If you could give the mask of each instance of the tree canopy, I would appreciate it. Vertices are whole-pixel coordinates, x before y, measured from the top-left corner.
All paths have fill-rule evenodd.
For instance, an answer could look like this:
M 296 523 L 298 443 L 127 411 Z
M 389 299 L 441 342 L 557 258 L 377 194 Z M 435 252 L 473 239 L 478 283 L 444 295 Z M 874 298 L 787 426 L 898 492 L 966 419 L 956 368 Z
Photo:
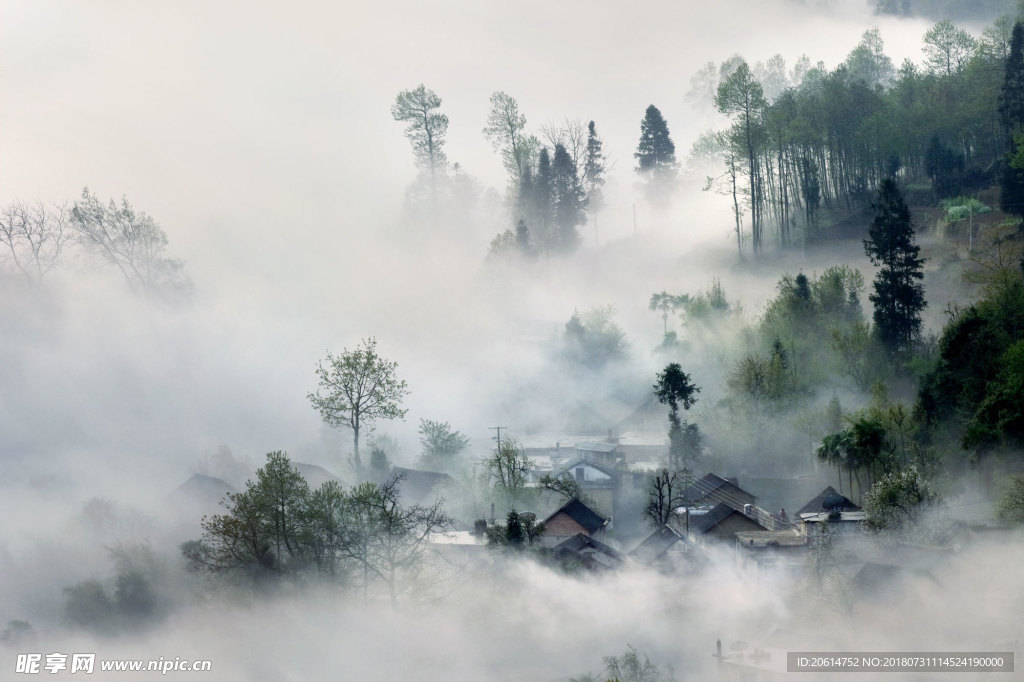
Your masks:
M 352 465 L 358 476 L 363 473 L 359 449 L 361 431 L 372 429 L 374 422 L 383 419 L 402 419 L 407 411 L 401 407 L 402 400 L 409 393 L 406 382 L 397 377 L 397 362 L 389 361 L 378 354 L 376 338 L 363 339 L 360 346 L 353 350 L 345 349 L 339 356 L 328 352 L 325 359 L 318 362 L 315 372 L 318 382 L 316 391 L 309 393 L 307 397 L 326 423 L 335 428 L 344 427 L 353 431 L 353 452 Z

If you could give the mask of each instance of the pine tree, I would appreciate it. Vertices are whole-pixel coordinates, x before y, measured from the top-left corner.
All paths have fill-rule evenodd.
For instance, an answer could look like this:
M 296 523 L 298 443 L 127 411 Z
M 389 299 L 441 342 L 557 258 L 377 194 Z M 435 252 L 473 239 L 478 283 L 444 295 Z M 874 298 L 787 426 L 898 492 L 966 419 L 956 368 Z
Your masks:
M 554 231 L 552 238 L 551 250 L 564 253 L 574 250 L 578 245 L 580 236 L 576 228 L 585 221 L 583 210 L 585 202 L 582 187 L 577 176 L 576 166 L 563 145 L 557 143 L 551 168 L 551 200 L 554 223 Z
M 603 142 L 597 135 L 594 121 L 589 121 L 587 128 L 588 132 L 582 182 L 586 190 L 587 204 L 593 216 L 604 205 L 601 187 L 605 184 L 605 158 L 602 150 Z
M 551 236 L 553 180 L 550 156 L 548 151 L 545 147 L 540 153 L 536 173 L 534 177 L 532 202 L 531 206 L 532 214 L 532 224 L 534 228 L 534 234 L 542 251 L 547 251 L 552 240 Z
M 397 121 L 406 123 L 405 135 L 411 144 L 417 165 L 430 176 L 432 191 L 436 191 L 437 177 L 447 167 L 447 159 L 444 151 L 445 137 L 449 122 L 448 117 L 438 111 L 442 100 L 434 91 L 427 89 L 422 83 L 416 89 L 399 92 L 391 109 L 392 117 Z
M 1014 24 L 1011 41 L 1010 53 L 1006 63 L 1005 75 L 999 98 L 999 110 L 1008 139 L 1015 133 L 1024 132 L 1024 24 L 1018 22 Z
M 648 176 L 648 197 L 653 203 L 663 205 L 667 200 L 671 181 L 675 178 L 676 169 L 675 146 L 671 139 L 667 124 L 659 110 L 652 104 L 646 109 L 644 118 L 641 122 L 641 134 L 637 150 L 634 156 L 637 161 L 637 173 Z
M 881 267 L 874 280 L 874 292 L 869 297 L 874 305 L 875 335 L 894 360 L 906 360 L 919 338 L 922 324 L 920 314 L 926 304 L 922 284 L 924 259 L 919 258 L 919 248 L 916 244 L 910 213 L 897 183 L 890 177 L 881 182 L 877 201 L 874 205 L 875 216 L 869 230 L 869 239 L 864 241 L 865 252 L 873 264 Z

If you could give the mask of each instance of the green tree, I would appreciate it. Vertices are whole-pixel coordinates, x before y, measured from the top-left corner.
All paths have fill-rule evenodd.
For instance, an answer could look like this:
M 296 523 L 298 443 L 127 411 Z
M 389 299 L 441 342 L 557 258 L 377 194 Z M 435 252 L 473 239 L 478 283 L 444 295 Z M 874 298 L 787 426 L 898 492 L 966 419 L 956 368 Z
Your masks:
M 361 346 L 351 351 L 346 349 L 337 357 L 328 351 L 326 358 L 318 363 L 315 373 L 318 380 L 317 391 L 308 393 L 307 397 L 326 423 L 335 428 L 345 427 L 352 429 L 354 452 L 351 463 L 357 475 L 363 475 L 359 447 L 360 434 L 363 429 L 371 429 L 375 421 L 382 419 L 402 419 L 407 411 L 401 408 L 402 399 L 409 393 L 406 382 L 397 378 L 397 364 L 378 355 L 376 338 L 362 340 Z
M 679 406 L 688 411 L 697 400 L 696 394 L 700 392 L 700 388 L 693 384 L 688 374 L 684 373 L 678 363 L 669 363 L 657 377 L 657 381 L 653 386 L 655 396 L 659 402 L 669 407 L 669 459 L 674 469 L 686 470 L 688 461 L 696 456 L 696 446 L 699 446 L 699 439 L 679 417 Z
M 760 256 L 763 238 L 762 202 L 761 198 L 759 154 L 764 138 L 762 119 L 766 103 L 761 86 L 753 76 L 746 62 L 741 62 L 735 71 L 719 84 L 715 100 L 718 111 L 735 119 L 729 140 L 747 160 L 752 232 L 752 248 L 755 256 Z
M 1004 491 L 997 502 L 995 511 L 997 519 L 1003 523 L 1016 526 L 1024 524 L 1024 476 L 1014 476 L 1008 478 L 1005 483 Z
M 961 72 L 974 52 L 977 46 L 977 41 L 966 31 L 957 27 L 947 19 L 936 24 L 926 32 L 923 39 L 924 45 L 922 49 L 925 55 L 927 65 L 933 72 L 949 76 Z
M 228 494 L 222 503 L 227 513 L 202 518 L 203 538 L 201 544 L 184 548 L 186 556 L 196 564 L 213 572 L 241 572 L 256 581 L 268 576 L 296 575 L 304 566 L 305 558 L 304 530 L 305 508 L 310 496 L 308 485 L 283 452 L 268 453 L 266 465 L 257 471 L 257 480 L 247 482 L 245 491 Z
M 625 333 L 613 320 L 615 309 L 610 306 L 598 306 L 581 314 L 575 311 L 565 326 L 564 340 L 566 357 L 577 364 L 592 368 L 599 368 L 623 357 L 626 349 Z
M 970 253 L 973 249 L 973 238 L 974 234 L 973 219 L 974 215 L 981 215 L 991 211 L 990 207 L 973 197 L 960 196 L 942 201 L 939 206 L 946 211 L 947 220 L 951 223 L 961 222 L 966 219 L 968 223 L 968 230 L 969 234 L 968 247 Z
M 505 438 L 498 446 L 492 455 L 486 460 L 485 464 L 488 475 L 495 487 L 507 493 L 508 497 L 514 500 L 518 498 L 527 484 L 530 470 L 534 467 L 534 463 L 526 454 L 524 449 L 512 438 Z
M 539 141 L 525 132 L 527 118 L 520 112 L 518 102 L 506 93 L 498 91 L 493 93 L 490 98 L 491 108 L 483 132 L 496 151 L 500 151 L 505 169 L 509 174 L 512 187 L 517 192 L 523 179 L 531 166 L 539 148 Z
M 585 189 L 587 205 L 591 214 L 591 220 L 595 228 L 595 240 L 597 235 L 596 217 L 599 210 L 604 207 L 603 188 L 605 183 L 606 161 L 603 151 L 603 143 L 596 131 L 595 123 L 592 119 L 587 125 L 587 137 L 582 178 L 581 182 Z
M 147 295 L 188 293 L 191 289 L 191 283 L 183 271 L 183 261 L 165 256 L 168 239 L 162 228 L 147 214 L 138 212 L 124 197 L 118 205 L 112 199 L 106 206 L 85 187 L 79 201 L 75 202 L 71 212 L 71 224 L 77 240 L 83 247 L 105 263 L 118 269 L 132 290 Z
M 884 46 L 878 27 L 864 31 L 861 41 L 847 57 L 844 63 L 847 68 L 851 78 L 862 80 L 871 87 L 888 85 L 895 75 L 895 69 L 891 59 L 884 52 Z
M 436 195 L 437 177 L 444 170 L 448 162 L 444 152 L 445 138 L 449 122 L 448 117 L 438 111 L 442 99 L 433 91 L 420 84 L 417 88 L 400 92 L 391 110 L 392 116 L 396 121 L 406 123 L 405 135 L 411 144 L 417 165 L 430 176 L 432 190 Z
M 874 327 L 877 337 L 893 359 L 907 361 L 919 339 L 921 328 L 921 312 L 926 305 L 922 285 L 924 260 L 920 258 L 911 221 L 911 214 L 895 181 L 891 179 L 884 179 L 879 188 L 878 198 L 874 206 L 875 216 L 869 229 L 869 238 L 863 242 L 866 253 L 873 265 L 881 266 L 873 282 L 874 293 L 868 295 L 874 306 Z
M 631 645 L 627 645 L 627 650 L 622 655 L 605 657 L 604 662 L 606 672 L 609 678 L 621 682 L 665 682 L 674 678 L 670 668 L 664 675 L 650 660 L 647 656 Z
M 544 529 L 544 524 L 536 522 L 533 515 L 518 512 L 514 509 L 510 509 L 507 514 L 505 524 L 495 524 L 487 528 L 486 532 L 487 546 L 495 548 L 502 547 L 518 551 L 528 548 L 536 543 Z
M 655 206 L 664 206 L 668 199 L 676 176 L 677 166 L 675 154 L 675 146 L 671 138 L 667 124 L 659 109 L 652 104 L 648 106 L 640 126 L 641 131 L 639 143 L 634 157 L 637 161 L 636 171 L 647 178 L 647 197 Z
M 1024 216 L 1024 133 L 1014 133 L 1011 147 L 1003 161 L 1000 177 L 1000 207 L 1004 212 L 1019 216 Z
M 429 506 L 413 505 L 403 506 L 400 501 L 400 475 L 382 484 L 366 482 L 353 489 L 348 497 L 345 518 L 347 536 L 344 543 L 348 556 L 363 568 L 365 596 L 369 579 L 378 579 L 384 583 L 392 606 L 396 605 L 405 579 L 416 572 L 428 551 L 431 536 L 451 529 L 452 519 L 443 512 L 441 499 Z
M 566 253 L 574 251 L 581 239 L 576 227 L 585 221 L 584 207 L 586 202 L 583 188 L 578 177 L 575 164 L 563 145 L 557 144 L 554 150 L 554 156 L 551 166 L 551 205 L 554 228 L 551 250 L 558 253 Z
M 661 313 L 663 318 L 664 335 L 668 336 L 667 319 L 670 312 L 676 312 L 688 300 L 688 296 L 682 295 L 683 296 L 669 294 L 665 291 L 658 293 L 652 294 L 649 304 L 649 310 Z
M 1005 65 L 1004 78 L 999 97 L 999 111 L 1006 134 L 1007 140 L 1011 140 L 1014 134 L 1024 133 L 1024 24 L 1017 20 L 1013 26 L 1009 52 Z
M 424 419 L 421 419 L 418 431 L 420 435 L 420 441 L 422 449 L 420 464 L 424 468 L 437 471 L 449 471 L 454 468 L 457 458 L 469 445 L 471 441 L 469 437 L 456 430 L 452 429 L 449 423 Z

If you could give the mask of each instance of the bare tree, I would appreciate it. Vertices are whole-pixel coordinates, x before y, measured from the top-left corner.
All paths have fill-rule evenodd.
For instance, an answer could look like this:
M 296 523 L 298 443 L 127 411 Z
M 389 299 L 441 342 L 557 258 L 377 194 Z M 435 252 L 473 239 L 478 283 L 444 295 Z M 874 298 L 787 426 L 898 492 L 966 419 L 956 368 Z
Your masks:
M 666 525 L 673 515 L 675 509 L 685 504 L 685 497 L 684 493 L 687 483 L 686 476 L 680 472 L 669 473 L 667 469 L 663 469 L 650 480 L 648 486 L 648 500 L 644 510 L 645 514 L 658 529 Z
M 374 577 L 385 582 L 392 604 L 396 603 L 402 577 L 419 566 L 428 549 L 431 534 L 448 532 L 453 522 L 442 510 L 442 501 L 436 501 L 431 506 L 401 505 L 399 499 L 400 476 L 395 476 L 383 484 L 363 483 L 352 490 L 347 501 L 345 550 L 348 556 L 364 569 L 364 596 L 368 580 Z
M 59 263 L 63 249 L 71 234 L 68 223 L 68 213 L 66 205 L 16 202 L 0 209 L 0 245 L 6 248 L 9 262 L 26 280 L 30 286 L 37 286 L 50 271 Z

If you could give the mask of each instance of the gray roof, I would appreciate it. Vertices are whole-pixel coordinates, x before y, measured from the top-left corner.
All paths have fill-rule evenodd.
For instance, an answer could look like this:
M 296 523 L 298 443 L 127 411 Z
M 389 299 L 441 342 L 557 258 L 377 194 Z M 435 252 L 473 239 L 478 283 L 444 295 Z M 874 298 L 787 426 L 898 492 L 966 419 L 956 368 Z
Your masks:
M 721 488 L 727 485 L 730 485 L 752 498 L 756 499 L 757 497 L 739 487 L 737 479 L 727 479 L 719 476 L 713 473 L 709 473 L 686 488 L 684 495 L 689 501 L 699 501 L 716 492 Z M 738 500 L 736 504 L 732 505 L 734 509 L 740 509 Z
M 831 508 L 838 506 L 840 512 L 851 511 L 861 511 L 861 508 L 850 500 L 836 491 L 832 486 L 828 486 L 818 495 L 797 511 L 797 515 L 808 513 L 818 513 L 830 511 L 832 510 L 825 507 L 824 502 L 828 497 Z
M 578 499 L 573 499 L 551 514 L 545 521 L 545 524 L 560 513 L 564 513 L 575 521 L 589 533 L 593 533 L 606 525 L 607 520 L 602 517 Z
M 686 542 L 685 538 L 667 525 L 664 525 L 643 540 L 628 553 L 630 557 L 644 564 L 649 564 L 662 556 L 674 545 L 678 542 Z
M 394 466 L 391 471 L 395 475 L 400 475 L 402 479 L 399 485 L 401 498 L 407 504 L 428 504 L 432 502 L 436 486 L 450 479 L 449 474 Z
M 618 446 L 616 443 L 600 442 L 579 442 L 574 445 L 576 450 L 590 451 L 606 453 L 614 452 Z
M 589 568 L 609 568 L 618 566 L 625 562 L 626 556 L 617 550 L 597 540 L 582 533 L 578 533 L 555 546 L 553 550 L 556 555 L 574 554 L 581 557 Z M 594 558 L 595 554 L 602 555 L 602 559 Z

